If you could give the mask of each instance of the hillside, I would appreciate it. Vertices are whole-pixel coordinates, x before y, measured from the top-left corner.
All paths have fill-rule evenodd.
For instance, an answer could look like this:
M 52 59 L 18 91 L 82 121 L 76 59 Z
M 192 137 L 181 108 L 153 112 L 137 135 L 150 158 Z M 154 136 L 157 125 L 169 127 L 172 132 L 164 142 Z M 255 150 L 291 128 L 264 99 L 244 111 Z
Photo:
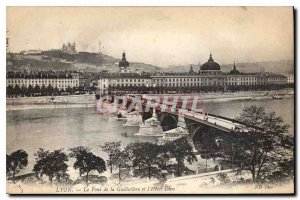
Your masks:
M 99 72 L 105 70 L 112 72 L 117 72 L 119 69 L 118 65 L 119 59 L 113 57 L 108 55 L 103 54 L 99 54 L 87 52 L 80 52 L 75 54 L 71 54 L 65 53 L 59 50 L 50 50 L 48 51 L 44 51 L 39 54 L 29 54 L 25 55 L 21 54 L 13 54 L 13 65 L 6 69 L 9 71 L 12 70 L 61 70 L 82 70 L 92 72 Z M 148 64 L 136 62 L 130 62 L 131 69 L 135 72 L 136 70 L 148 72 L 156 72 L 159 68 L 155 66 Z
M 75 54 L 71 54 L 65 53 L 59 50 L 51 50 L 47 51 L 44 51 L 39 54 L 29 54 L 25 55 L 21 54 L 13 54 L 13 63 L 15 64 L 6 70 L 13 70 L 60 70 L 58 71 L 67 70 L 82 70 L 90 72 L 99 72 L 105 70 L 112 72 L 116 72 L 119 70 L 118 65 L 119 59 L 113 57 L 108 55 L 88 52 L 79 52 Z M 236 63 L 237 69 L 242 72 L 260 72 L 263 68 L 265 72 L 283 73 L 294 73 L 294 62 L 291 60 L 281 60 L 279 61 L 272 61 L 248 63 Z M 162 71 L 163 72 L 188 72 L 190 69 L 190 65 L 169 66 L 169 67 L 162 68 L 149 64 L 134 62 L 129 61 L 133 73 L 138 69 L 139 71 L 152 72 Z M 229 72 L 232 68 L 234 64 L 221 64 L 221 70 L 224 72 Z M 199 65 L 194 65 L 193 67 L 194 71 L 199 71 Z

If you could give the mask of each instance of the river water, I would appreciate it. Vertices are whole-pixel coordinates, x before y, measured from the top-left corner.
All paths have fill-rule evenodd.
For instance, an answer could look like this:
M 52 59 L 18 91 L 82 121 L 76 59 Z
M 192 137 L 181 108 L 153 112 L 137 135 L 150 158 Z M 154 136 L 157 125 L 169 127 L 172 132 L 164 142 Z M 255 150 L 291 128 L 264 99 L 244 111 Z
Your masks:
M 52 150 L 62 148 L 66 150 L 72 147 L 79 146 L 86 146 L 91 147 L 93 152 L 103 158 L 108 156 L 101 151 L 100 146 L 107 142 L 122 140 L 122 147 L 137 140 L 142 141 L 153 141 L 153 138 L 131 135 L 139 131 L 137 127 L 123 127 L 122 123 L 97 112 L 96 108 L 66 108 L 64 109 L 47 109 L 25 110 L 7 111 L 6 121 L 7 119 L 6 127 L 7 133 L 6 142 L 7 154 L 19 149 L 23 149 L 29 153 L 29 164 L 25 171 L 30 172 L 33 166 L 34 160 L 34 153 L 40 148 Z M 207 102 L 202 104 L 203 111 L 233 118 L 237 117 L 244 107 L 254 104 L 264 106 L 269 111 L 274 111 L 283 118 L 286 123 L 290 125 L 289 131 L 290 135 L 294 135 L 294 98 L 287 98 L 289 99 L 275 100 L 271 99 L 267 100 L 245 101 L 211 102 Z M 121 134 L 125 132 L 129 134 L 127 138 Z

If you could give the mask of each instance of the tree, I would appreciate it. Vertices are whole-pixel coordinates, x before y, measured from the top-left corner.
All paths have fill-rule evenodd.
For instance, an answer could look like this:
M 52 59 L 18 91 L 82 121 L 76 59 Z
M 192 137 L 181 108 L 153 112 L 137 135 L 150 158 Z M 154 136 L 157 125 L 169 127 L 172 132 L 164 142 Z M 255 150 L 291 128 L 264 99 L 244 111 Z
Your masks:
M 110 172 L 112 173 L 113 166 L 115 166 L 115 157 L 120 151 L 121 141 L 116 141 L 118 142 L 106 142 L 105 145 L 99 147 L 103 148 L 102 149 L 102 151 L 106 152 L 109 156 L 109 160 L 107 160 L 108 167 L 109 165 L 110 167 Z
M 147 177 L 150 179 L 154 176 L 159 177 L 161 173 L 161 170 L 158 165 L 160 164 L 158 155 L 160 154 L 161 150 L 160 146 L 157 145 L 149 142 L 143 142 L 141 143 L 137 143 L 135 148 L 133 150 L 134 157 L 133 160 L 133 165 L 134 167 L 138 167 L 138 169 L 135 169 L 135 176 L 143 177 Z
M 21 91 L 20 87 L 17 85 L 16 84 L 13 90 L 13 94 L 16 96 L 20 95 Z
M 33 90 L 34 93 L 37 94 L 41 93 L 41 87 L 40 89 L 39 85 L 35 85 L 34 89 Z M 31 92 L 32 92 L 32 91 L 31 90 Z
M 80 147 L 71 148 L 70 151 L 71 149 L 70 157 L 76 158 L 76 161 L 73 166 L 75 170 L 76 169 L 79 169 L 80 172 L 80 177 L 81 175 L 81 174 L 86 173 L 86 184 L 88 184 L 88 177 L 90 172 L 94 170 L 98 171 L 99 174 L 105 171 L 106 171 L 105 161 L 101 158 L 97 156 L 90 152 L 90 148 L 79 146 Z
M 59 90 L 57 86 L 53 89 L 55 95 L 59 95 L 60 91 L 59 93 Z
M 66 179 L 70 176 L 66 173 L 68 166 L 66 163 L 68 159 L 67 155 L 63 152 L 63 149 L 54 150 L 53 152 L 40 148 L 34 155 L 36 156 L 36 163 L 34 166 L 33 170 L 36 174 L 37 177 L 41 177 L 44 175 L 48 176 L 50 182 L 52 183 L 53 179 L 54 178 L 56 178 L 58 182 L 59 181 L 63 178 L 64 179 Z
M 43 84 L 41 88 L 40 89 L 42 96 L 46 96 L 46 88 L 44 84 Z
M 27 88 L 23 83 L 20 89 L 20 92 L 22 97 L 25 96 L 25 95 L 27 91 Z
M 30 83 L 27 89 L 26 96 L 32 96 L 32 95 L 34 91 L 34 90 L 31 84 Z
M 171 157 L 173 157 L 176 159 L 177 163 L 177 176 L 181 176 L 181 172 L 180 168 L 183 167 L 184 167 L 184 163 L 185 159 L 188 163 L 192 164 L 192 162 L 197 161 L 197 159 L 193 152 L 193 149 L 188 140 L 186 137 L 182 137 L 172 142 L 166 144 L 166 148 L 167 148 L 171 155 Z
M 79 147 L 70 148 L 71 153 L 69 153 L 69 157 L 71 158 L 75 158 L 77 160 L 76 162 L 80 161 L 78 160 L 80 159 L 85 157 L 83 156 L 87 153 L 91 151 L 91 148 L 86 147 L 82 146 L 77 146 Z M 80 169 L 84 167 L 85 163 L 83 161 L 80 163 L 76 164 L 76 169 L 79 169 L 79 174 L 81 177 L 83 173 L 84 172 Z M 75 168 L 75 163 L 73 167 Z
M 238 166 L 240 170 L 247 170 L 251 172 L 253 181 L 259 181 L 265 178 L 266 175 L 272 171 L 278 169 L 280 164 L 285 158 L 290 157 L 290 160 L 293 160 L 293 143 L 290 142 L 286 134 L 288 130 L 288 125 L 284 124 L 282 118 L 276 116 L 275 112 L 267 113 L 263 107 L 252 105 L 252 106 L 245 108 L 237 119 L 248 126 L 248 131 L 238 132 L 234 132 L 232 137 L 224 142 L 228 149 L 233 148 L 232 154 L 228 160 L 228 156 L 223 158 L 223 162 L 228 163 L 232 162 Z
M 6 172 L 9 176 L 11 174 L 13 179 L 13 183 L 15 183 L 15 175 L 20 172 L 20 170 L 27 166 L 28 162 L 28 155 L 26 151 L 22 150 L 18 150 L 8 155 L 6 155 Z
M 9 98 L 10 97 L 13 95 L 13 87 L 10 85 L 8 85 L 6 89 L 6 94 Z
M 125 149 L 124 150 L 117 152 L 116 153 L 114 157 L 114 162 L 118 169 L 118 174 L 119 182 L 121 182 L 121 176 L 122 174 L 121 170 L 122 168 L 126 168 L 131 166 L 131 156 L 130 152 Z
M 60 94 L 63 94 L 65 91 L 62 87 L 59 91 Z
M 49 96 L 53 94 L 54 93 L 54 89 L 51 84 L 49 84 L 46 89 L 46 92 Z
M 96 91 L 97 88 L 93 85 L 90 87 L 91 92 L 92 91 Z
M 73 93 L 73 91 L 71 87 L 69 86 L 68 86 L 65 91 L 71 94 Z

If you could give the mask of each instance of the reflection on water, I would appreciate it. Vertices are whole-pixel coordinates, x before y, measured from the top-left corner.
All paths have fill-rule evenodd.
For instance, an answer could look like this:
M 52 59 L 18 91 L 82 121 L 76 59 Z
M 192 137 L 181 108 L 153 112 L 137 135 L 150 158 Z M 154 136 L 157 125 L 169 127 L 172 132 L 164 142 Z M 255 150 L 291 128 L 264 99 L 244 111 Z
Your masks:
M 251 101 L 232 101 L 215 103 L 211 102 L 207 103 L 202 103 L 202 108 L 204 112 L 212 113 L 215 114 L 231 118 L 235 118 L 238 117 L 241 112 L 242 112 L 243 108 L 253 105 L 262 106 L 266 108 L 267 112 L 276 112 L 276 115 L 282 117 L 285 123 L 289 125 L 289 133 L 290 135 L 294 135 L 294 98 L 287 98 L 289 99 L 284 99 L 276 100 L 270 99 Z
M 68 108 L 66 109 L 23 110 L 17 111 L 11 111 L 7 112 L 7 154 L 17 149 L 23 149 L 29 153 L 29 165 L 26 169 L 30 171 L 34 162 L 34 158 L 33 154 L 41 147 L 47 149 L 52 150 L 60 148 L 68 149 L 68 148 L 81 145 L 84 146 L 92 147 L 94 153 L 106 159 L 106 154 L 102 152 L 100 146 L 106 142 L 121 140 L 123 146 L 128 144 L 137 140 L 142 141 L 153 141 L 155 138 L 132 136 L 139 131 L 137 127 L 123 127 L 121 122 L 97 113 L 95 108 Z M 212 102 L 202 104 L 203 111 L 233 118 L 238 116 L 242 109 L 253 104 L 262 105 L 269 111 L 276 111 L 277 114 L 283 117 L 284 121 L 290 125 L 289 131 L 293 136 L 294 126 L 294 98 L 277 100 L 243 101 L 237 101 L 213 103 Z M 129 137 L 124 137 L 124 132 L 128 133 Z
M 60 148 L 68 149 L 75 146 L 85 146 L 92 147 L 92 151 L 101 157 L 106 158 L 106 154 L 101 151 L 100 145 L 102 145 L 106 142 L 121 140 L 124 146 L 137 140 L 142 141 L 147 141 L 152 140 L 155 138 L 132 136 L 132 134 L 138 132 L 138 127 L 123 127 L 121 122 L 119 122 L 97 113 L 95 108 L 69 108 L 65 109 L 52 109 L 15 111 L 7 112 L 7 154 L 18 149 L 23 149 L 29 153 L 29 165 L 35 162 L 33 154 L 41 147 L 47 149 L 52 150 Z M 124 132 L 128 133 L 129 137 L 122 136 Z M 32 165 L 26 168 L 32 169 Z

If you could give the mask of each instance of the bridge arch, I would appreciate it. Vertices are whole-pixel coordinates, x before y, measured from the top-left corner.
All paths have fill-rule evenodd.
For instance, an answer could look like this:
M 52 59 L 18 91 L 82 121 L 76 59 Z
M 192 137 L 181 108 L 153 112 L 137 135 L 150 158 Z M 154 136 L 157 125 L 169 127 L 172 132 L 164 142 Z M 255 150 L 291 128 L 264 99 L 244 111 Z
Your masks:
M 140 115 L 142 115 L 142 118 L 143 122 L 148 119 L 152 117 L 152 115 L 153 115 L 151 111 L 147 112 L 144 112 Z
M 162 114 L 162 112 L 159 116 L 159 120 L 161 124 L 163 131 L 167 131 L 172 129 L 177 128 L 178 121 L 178 117 L 174 116 L 171 114 Z
M 219 142 L 222 135 L 222 133 L 218 130 L 212 127 L 211 127 L 204 125 L 199 125 L 191 134 L 190 132 L 190 136 L 193 142 L 195 148 L 200 154 L 202 158 L 206 158 L 215 157 L 215 155 L 219 149 L 220 147 Z

